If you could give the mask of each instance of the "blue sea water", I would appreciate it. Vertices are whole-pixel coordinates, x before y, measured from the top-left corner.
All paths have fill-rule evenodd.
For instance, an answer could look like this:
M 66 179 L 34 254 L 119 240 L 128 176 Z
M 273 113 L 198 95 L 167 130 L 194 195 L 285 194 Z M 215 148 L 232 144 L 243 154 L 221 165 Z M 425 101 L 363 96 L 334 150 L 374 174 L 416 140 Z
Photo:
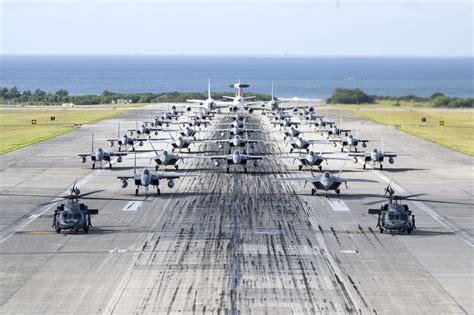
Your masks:
M 435 92 L 442 92 L 449 96 L 474 97 L 474 58 L 400 58 L 292 57 L 217 57 L 161 56 L 4 56 L 0 57 L 0 86 L 5 87 L 17 86 L 20 90 L 40 88 L 49 92 L 65 89 L 74 95 L 91 94 L 100 94 L 104 90 L 119 92 L 156 92 L 174 91 L 199 92 L 207 90 L 207 79 L 211 77 L 212 91 L 231 91 L 228 85 L 239 80 L 252 86 L 247 91 L 271 93 L 271 81 L 275 81 L 275 95 L 279 97 L 324 98 L 329 97 L 336 87 L 359 88 L 371 94 L 400 96 L 410 94 L 422 96 L 428 96 Z

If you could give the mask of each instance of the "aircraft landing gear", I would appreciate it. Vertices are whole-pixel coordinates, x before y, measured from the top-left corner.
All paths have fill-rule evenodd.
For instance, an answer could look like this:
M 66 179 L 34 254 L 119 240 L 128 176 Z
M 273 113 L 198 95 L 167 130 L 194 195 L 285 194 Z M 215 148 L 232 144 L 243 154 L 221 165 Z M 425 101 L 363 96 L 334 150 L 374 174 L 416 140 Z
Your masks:
M 335 191 L 337 195 L 338 194 L 339 196 L 340 192 L 340 189 L 336 189 Z
M 290 153 L 293 153 L 293 148 L 291 148 L 290 151 Z
M 363 169 L 366 169 L 366 164 L 363 164 Z
M 384 233 L 384 230 L 381 226 L 379 229 L 381 234 Z
M 303 165 L 299 165 L 298 168 L 301 172 L 301 169 L 302 171 Z
M 59 227 L 56 228 L 56 233 L 60 233 L 61 232 L 61 228 Z
M 244 168 L 244 172 L 247 173 L 248 171 L 246 165 Z
M 321 172 L 322 170 L 322 166 L 320 165 L 319 164 L 318 168 Z
M 85 234 L 88 234 L 89 230 L 89 229 L 90 228 L 86 227 L 83 229 Z
M 356 152 L 358 152 L 357 147 L 355 147 L 354 150 Z
M 161 193 L 161 191 L 159 187 L 157 187 L 157 195 L 160 195 Z
M 316 189 L 314 188 L 311 189 L 311 194 L 314 195 L 315 195 L 316 191 Z
M 92 164 L 92 169 L 95 169 L 96 167 L 95 163 Z
M 158 171 L 159 168 L 158 165 L 155 165 L 155 171 Z
M 384 169 L 383 168 L 383 165 L 381 163 L 380 165 L 380 170 Z
M 135 191 L 135 195 L 138 196 L 139 188 L 138 190 L 138 186 Z
M 109 169 L 112 169 L 112 165 L 109 161 Z
M 178 165 L 174 165 L 175 169 L 178 170 L 179 166 Z
M 226 169 L 226 173 L 229 173 L 229 165 Z
M 344 147 L 342 147 L 341 150 L 342 153 L 344 151 Z

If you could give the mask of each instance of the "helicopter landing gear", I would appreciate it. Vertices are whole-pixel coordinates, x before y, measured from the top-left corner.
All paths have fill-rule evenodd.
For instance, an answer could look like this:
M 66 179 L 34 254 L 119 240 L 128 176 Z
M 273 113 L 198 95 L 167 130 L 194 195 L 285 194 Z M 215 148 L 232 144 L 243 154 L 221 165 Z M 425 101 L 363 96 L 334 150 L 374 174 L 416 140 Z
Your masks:
M 315 195 L 316 191 L 316 189 L 314 188 L 311 189 L 311 194 L 314 195 Z

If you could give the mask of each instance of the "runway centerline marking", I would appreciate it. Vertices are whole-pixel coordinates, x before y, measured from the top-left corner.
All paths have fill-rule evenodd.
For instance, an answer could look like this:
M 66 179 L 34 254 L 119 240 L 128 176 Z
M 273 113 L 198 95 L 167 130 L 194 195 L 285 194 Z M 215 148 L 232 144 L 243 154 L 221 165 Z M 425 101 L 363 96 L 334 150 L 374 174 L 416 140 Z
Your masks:
M 122 210 L 123 211 L 137 211 L 139 207 L 143 204 L 143 201 L 129 201 Z
M 344 202 L 340 200 L 336 199 L 326 199 L 333 210 L 333 211 L 342 212 L 350 212 L 350 210 Z

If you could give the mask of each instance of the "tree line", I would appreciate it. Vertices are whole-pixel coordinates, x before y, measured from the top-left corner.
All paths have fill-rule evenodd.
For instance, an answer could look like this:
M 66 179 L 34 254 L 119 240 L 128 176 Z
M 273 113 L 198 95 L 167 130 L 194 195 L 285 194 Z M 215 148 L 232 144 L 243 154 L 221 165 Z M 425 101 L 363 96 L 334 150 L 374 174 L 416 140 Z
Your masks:
M 56 105 L 64 103 L 71 103 L 79 105 L 109 104 L 119 99 L 129 100 L 133 103 L 182 103 L 189 99 L 205 99 L 208 97 L 207 92 L 174 92 L 152 93 L 148 92 L 142 93 L 118 93 L 105 90 L 99 95 L 70 95 L 67 90 L 61 89 L 53 93 L 49 93 L 37 88 L 35 91 L 27 90 L 21 91 L 15 86 L 10 88 L 0 87 L 0 103 L 5 104 L 46 105 Z M 267 101 L 271 99 L 270 95 L 259 93 L 250 93 L 256 96 L 257 100 Z M 234 96 L 226 92 L 216 92 L 211 95 L 216 100 L 220 99 L 224 96 Z
M 369 95 L 358 89 L 352 89 L 336 88 L 331 97 L 327 99 L 327 104 L 372 104 L 379 100 L 407 101 L 414 102 L 429 102 L 435 107 L 462 108 L 474 108 L 474 98 L 469 98 L 449 97 L 440 92 L 436 92 L 429 97 L 422 97 L 413 95 L 399 96 Z

